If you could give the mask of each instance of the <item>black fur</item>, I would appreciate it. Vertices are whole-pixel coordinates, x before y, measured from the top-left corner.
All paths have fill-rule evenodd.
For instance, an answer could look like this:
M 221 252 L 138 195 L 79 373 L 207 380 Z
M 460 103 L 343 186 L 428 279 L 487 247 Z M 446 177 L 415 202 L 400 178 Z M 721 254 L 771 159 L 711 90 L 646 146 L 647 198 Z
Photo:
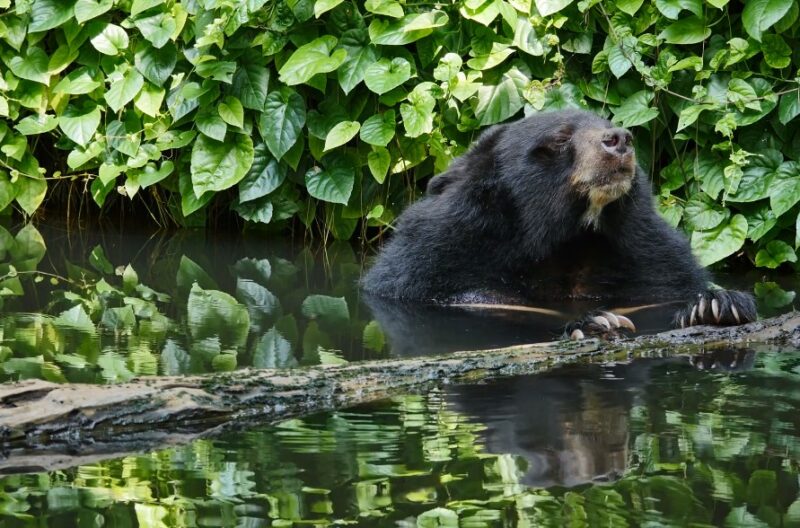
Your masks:
M 575 130 L 613 127 L 609 122 L 593 114 L 580 111 L 563 111 L 538 114 L 509 124 L 495 126 L 485 132 L 471 150 L 453 162 L 448 170 L 430 180 L 426 196 L 411 206 L 399 218 L 395 232 L 362 281 L 363 288 L 372 295 L 406 301 L 445 304 L 469 302 L 531 304 L 538 300 L 573 298 L 634 301 L 691 300 L 708 290 L 709 276 L 693 257 L 686 239 L 661 219 L 654 208 L 650 181 L 639 167 L 627 194 L 605 206 L 595 227 L 581 221 L 589 202 L 570 183 L 578 147 L 571 139 Z M 741 323 L 755 318 L 755 306 L 751 295 L 736 292 L 725 298 L 737 305 Z M 698 322 L 736 324 L 729 316 L 716 322 L 707 317 Z

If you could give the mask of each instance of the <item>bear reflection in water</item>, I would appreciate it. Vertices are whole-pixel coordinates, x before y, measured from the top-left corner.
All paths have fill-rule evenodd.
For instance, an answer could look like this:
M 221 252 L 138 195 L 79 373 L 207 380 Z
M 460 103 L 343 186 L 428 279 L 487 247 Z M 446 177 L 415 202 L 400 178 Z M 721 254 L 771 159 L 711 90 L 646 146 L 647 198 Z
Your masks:
M 584 302 L 549 304 L 546 309 L 539 312 L 520 309 L 474 308 L 399 303 L 392 300 L 366 294 L 363 299 L 387 337 L 393 357 L 427 356 L 465 350 L 482 350 L 522 344 L 549 341 L 562 334 L 564 326 L 578 314 L 584 313 L 590 305 Z M 635 311 L 637 328 L 640 333 L 652 333 L 670 329 L 667 323 L 677 304 L 667 303 Z
M 484 385 L 455 386 L 447 389 L 446 399 L 454 409 L 486 427 L 480 434 L 488 452 L 518 455 L 525 459 L 522 482 L 527 485 L 544 487 L 556 485 L 573 486 L 592 481 L 612 480 L 620 477 L 634 460 L 631 451 L 631 410 L 633 406 L 647 404 L 654 380 L 663 379 L 665 372 L 690 368 L 743 369 L 752 368 L 755 352 L 745 349 L 723 349 L 698 358 L 640 359 L 627 364 L 574 366 L 562 368 L 547 374 L 506 379 Z

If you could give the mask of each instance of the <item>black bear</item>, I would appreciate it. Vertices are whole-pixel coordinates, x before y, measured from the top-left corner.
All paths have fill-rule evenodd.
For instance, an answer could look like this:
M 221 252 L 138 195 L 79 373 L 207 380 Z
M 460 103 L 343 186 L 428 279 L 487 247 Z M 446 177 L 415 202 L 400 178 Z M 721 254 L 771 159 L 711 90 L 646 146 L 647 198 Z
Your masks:
M 741 292 L 709 289 L 710 276 L 695 260 L 686 239 L 662 220 L 654 208 L 650 181 L 636 163 L 631 133 L 594 114 L 578 110 L 539 113 L 511 123 L 494 126 L 485 132 L 469 151 L 454 161 L 447 171 L 431 179 L 425 197 L 413 204 L 399 218 L 394 233 L 362 281 L 362 286 L 369 295 L 406 301 L 441 304 L 530 304 L 549 299 L 583 299 L 633 301 L 687 300 L 675 316 L 676 326 L 703 324 L 734 325 L 754 320 L 757 314 L 752 296 Z M 629 322 L 612 314 L 592 314 L 572 327 L 572 337 L 581 337 L 584 331 L 597 332 Z

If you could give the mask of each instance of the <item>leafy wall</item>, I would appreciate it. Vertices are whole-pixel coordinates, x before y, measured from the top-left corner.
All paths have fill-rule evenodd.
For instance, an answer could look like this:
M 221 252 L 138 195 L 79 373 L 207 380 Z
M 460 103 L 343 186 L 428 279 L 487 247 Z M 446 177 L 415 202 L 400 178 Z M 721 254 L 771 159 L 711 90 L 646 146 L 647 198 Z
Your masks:
M 229 207 L 246 221 L 280 227 L 293 220 L 343 239 L 369 227 L 385 228 L 418 190 L 417 182 L 442 169 L 469 145 L 481 128 L 534 111 L 577 106 L 591 108 L 634 130 L 639 161 L 653 176 L 664 217 L 691 233 L 692 245 L 705 265 L 744 252 L 756 265 L 771 268 L 795 261 L 800 238 L 800 123 L 798 0 L 709 1 L 689 0 L 548 0 L 368 1 L 320 0 L 0 0 L 0 210 L 33 214 L 49 196 L 56 204 L 64 199 L 58 188 L 92 199 L 98 206 L 128 199 L 147 207 L 156 220 L 166 217 L 185 224 L 205 224 L 212 200 L 216 210 Z

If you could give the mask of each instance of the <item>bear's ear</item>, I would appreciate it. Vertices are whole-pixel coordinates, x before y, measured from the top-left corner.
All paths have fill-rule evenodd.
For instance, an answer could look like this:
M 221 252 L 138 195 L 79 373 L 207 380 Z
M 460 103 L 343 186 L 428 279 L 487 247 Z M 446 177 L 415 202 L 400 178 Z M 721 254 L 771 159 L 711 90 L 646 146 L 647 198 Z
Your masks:
M 471 174 L 477 174 L 483 177 L 494 170 L 494 149 L 498 141 L 504 125 L 495 125 L 482 132 L 479 138 L 467 153 L 453 161 L 447 171 L 436 176 L 429 180 L 426 190 L 427 195 L 439 195 L 452 185 L 468 179 Z
M 431 178 L 428 183 L 426 189 L 426 194 L 431 195 L 439 195 L 443 193 L 446 188 L 456 181 L 463 178 L 459 178 L 458 174 L 451 171 L 447 171 Z

